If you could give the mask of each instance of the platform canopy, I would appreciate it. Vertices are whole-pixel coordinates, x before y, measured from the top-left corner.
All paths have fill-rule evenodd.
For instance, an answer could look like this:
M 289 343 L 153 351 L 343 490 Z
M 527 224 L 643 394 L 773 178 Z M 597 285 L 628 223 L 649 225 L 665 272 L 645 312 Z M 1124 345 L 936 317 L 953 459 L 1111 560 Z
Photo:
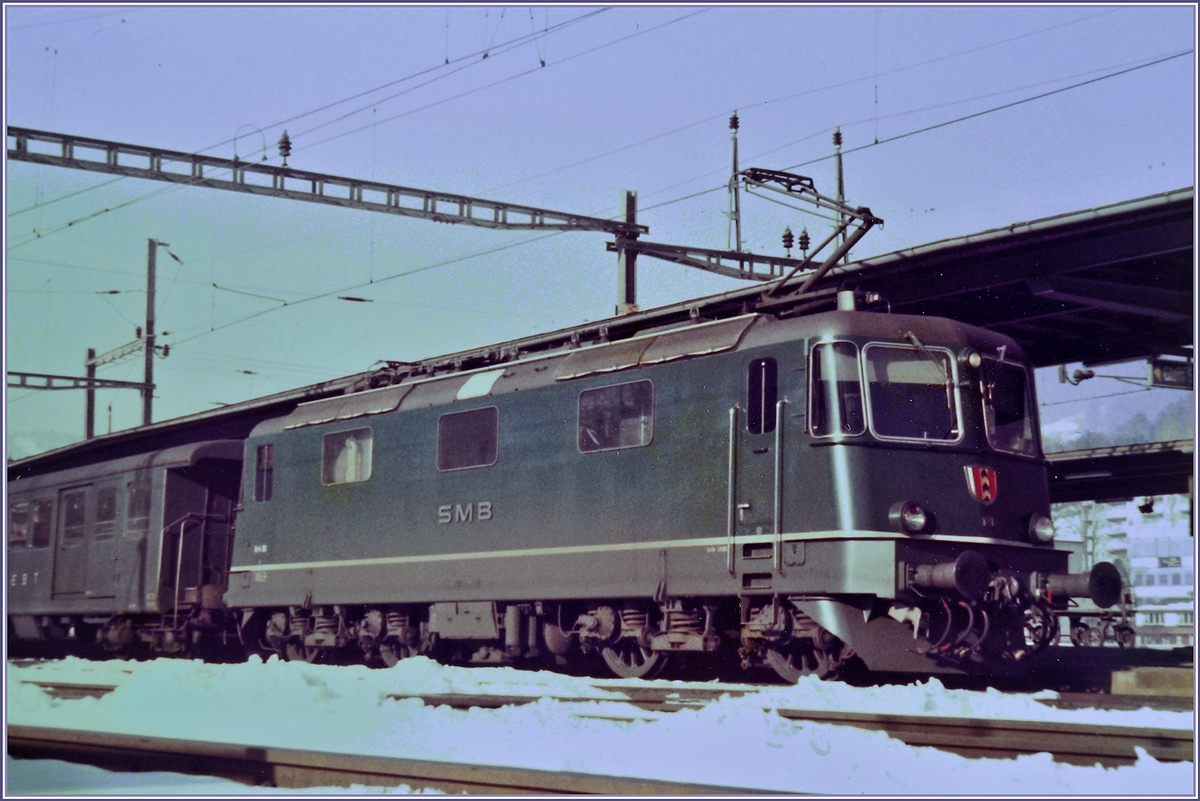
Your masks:
M 1057 503 L 1087 500 L 1100 501 L 1115 501 L 1160 495 L 1192 494 L 1193 458 L 1194 446 L 1191 440 L 1104 447 L 1047 454 L 1051 501 Z
M 880 293 L 895 313 L 944 316 L 995 330 L 1018 340 L 1037 367 L 1078 362 L 1098 364 L 1163 355 L 1192 356 L 1194 321 L 1194 189 L 1189 188 L 935 242 L 852 263 L 823 278 L 818 287 L 856 288 Z

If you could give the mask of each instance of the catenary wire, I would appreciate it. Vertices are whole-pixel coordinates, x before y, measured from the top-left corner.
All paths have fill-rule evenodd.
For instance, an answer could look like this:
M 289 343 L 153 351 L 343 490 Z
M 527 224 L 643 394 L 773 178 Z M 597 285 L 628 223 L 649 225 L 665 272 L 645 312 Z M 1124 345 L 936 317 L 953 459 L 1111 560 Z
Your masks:
M 236 319 L 176 342 L 180 344 L 286 307 L 293 306 L 371 285 L 461 262 L 481 256 L 533 243 L 557 235 L 560 231 L 494 248 L 438 262 L 398 273 L 370 282 L 364 282 L 311 296 Z M 1046 98 L 1057 94 L 1178 58 L 1188 54 L 1190 50 L 1116 72 L 1023 99 L 891 137 L 844 152 L 853 152 L 888 143 L 1033 101 Z M 726 186 L 722 185 L 671 200 L 645 207 L 643 210 L 655 209 L 714 192 L 725 190 Z M 788 169 L 825 160 L 832 157 L 823 157 Z
M 50 228 L 43 232 L 35 231 L 35 236 L 7 246 L 10 251 L 27 245 L 109 212 L 122 209 L 171 191 L 190 185 L 190 183 L 172 184 L 165 188 L 92 213 L 83 217 Z M 541 68 L 535 68 L 430 104 L 341 133 L 296 149 L 302 150 L 412 114 L 536 72 Z M 694 12 L 654 27 L 639 31 L 572 55 L 553 63 L 560 64 L 602 49 L 703 13 L 709 9 L 701 9 Z
M 446 67 L 446 66 L 477 57 L 486 51 L 477 51 L 452 60 L 447 59 L 446 63 L 427 68 L 378 86 L 270 124 L 266 128 L 276 128 L 335 107 Z M 123 180 L 126 176 L 115 178 L 6 214 L 10 218 L 98 189 Z M 546 34 L 564 29 L 609 10 L 603 8 L 573 18 L 549 27 L 536 35 Z M 527 43 L 534 34 L 527 34 L 500 44 L 497 55 L 505 53 Z M 236 141 L 236 137 L 215 144 L 198 151 L 203 153 Z M 453 73 L 480 63 L 480 61 L 474 61 Z M 252 152 L 252 156 L 264 152 L 264 148 Z M 389 101 L 393 98 L 385 98 L 371 105 Z M 359 109 L 356 113 L 366 109 Z
M 739 110 L 744 111 L 845 87 L 914 69 L 1038 35 L 1067 26 L 1089 21 L 1115 12 L 1115 9 L 1018 35 L 979 46 L 891 69 L 884 72 L 856 78 L 756 102 L 738 105 Z M 553 169 L 493 187 L 484 191 L 493 191 L 551 175 L 679 133 L 722 118 L 727 112 L 720 112 L 618 148 Z
M 541 71 L 544 68 L 539 66 L 431 103 L 355 128 L 334 135 L 305 145 L 300 150 L 314 147 L 389 122 L 450 102 Z M 555 61 L 545 67 L 557 66 L 600 50 L 669 26 L 706 12 L 711 9 L 703 8 L 691 13 L 646 29 L 637 31 Z

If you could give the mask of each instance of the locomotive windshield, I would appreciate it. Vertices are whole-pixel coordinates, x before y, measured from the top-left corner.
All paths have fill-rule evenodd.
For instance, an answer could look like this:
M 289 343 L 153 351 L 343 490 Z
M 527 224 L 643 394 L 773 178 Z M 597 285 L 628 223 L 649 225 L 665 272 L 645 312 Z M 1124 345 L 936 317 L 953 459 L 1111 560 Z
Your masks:
M 905 346 L 872 344 L 864 349 L 864 364 L 868 387 L 871 430 L 878 438 L 949 442 L 959 440 L 961 430 L 956 393 L 953 379 L 954 369 L 950 355 L 944 351 Z
M 989 442 L 994 449 L 1022 454 L 1036 455 L 1037 448 L 1033 433 L 1034 429 L 1032 407 L 1026 372 L 1023 365 L 998 361 L 984 358 L 980 368 L 981 386 L 986 433 Z

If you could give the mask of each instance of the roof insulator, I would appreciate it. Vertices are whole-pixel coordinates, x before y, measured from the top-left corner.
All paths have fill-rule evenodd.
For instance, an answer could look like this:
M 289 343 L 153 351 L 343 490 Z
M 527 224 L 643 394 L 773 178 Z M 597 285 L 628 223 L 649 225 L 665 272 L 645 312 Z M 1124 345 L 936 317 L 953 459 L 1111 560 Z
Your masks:
M 287 159 L 291 152 L 292 146 L 291 141 L 286 130 L 284 130 L 278 142 L 278 146 L 279 152 L 283 160 L 283 166 L 287 166 Z

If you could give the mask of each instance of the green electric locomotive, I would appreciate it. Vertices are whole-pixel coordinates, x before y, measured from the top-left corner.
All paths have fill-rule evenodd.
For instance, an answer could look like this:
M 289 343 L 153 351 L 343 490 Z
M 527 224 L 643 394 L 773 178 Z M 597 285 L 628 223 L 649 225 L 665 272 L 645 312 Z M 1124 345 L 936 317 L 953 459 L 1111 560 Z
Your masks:
M 1067 573 L 1067 552 L 1056 550 L 1030 370 L 1017 344 L 1002 335 L 947 320 L 844 309 L 786 319 L 753 312 L 710 321 L 693 319 L 619 339 L 504 355 L 474 369 L 414 370 L 399 364 L 382 371 L 360 391 L 299 405 L 290 415 L 261 422 L 245 441 L 242 497 L 224 600 L 247 647 L 293 659 L 346 658 L 387 665 L 416 652 L 468 663 L 563 663 L 595 653 L 619 677 L 653 676 L 675 655 L 739 657 L 743 665 L 766 664 L 792 682 L 809 673 L 830 677 L 854 659 L 873 671 L 1002 672 L 1046 647 L 1058 634 L 1057 614 L 1076 595 L 1110 607 L 1121 593 L 1121 575 L 1105 562 L 1082 576 Z

